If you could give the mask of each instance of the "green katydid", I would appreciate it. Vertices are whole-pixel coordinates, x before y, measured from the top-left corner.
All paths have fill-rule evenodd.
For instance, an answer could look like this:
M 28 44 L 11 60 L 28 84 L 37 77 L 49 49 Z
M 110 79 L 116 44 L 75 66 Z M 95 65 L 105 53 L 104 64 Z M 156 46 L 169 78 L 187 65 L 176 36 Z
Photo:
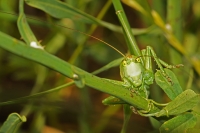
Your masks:
M 111 104 L 119 103 L 124 104 L 132 105 L 131 108 L 135 113 L 140 113 L 141 115 L 152 116 L 165 116 L 172 115 L 176 114 L 177 115 L 191 109 L 192 108 L 187 106 L 190 104 L 189 100 L 184 101 L 184 106 L 179 101 L 185 97 L 185 95 L 189 95 L 191 93 L 182 93 L 178 98 L 174 100 L 161 110 L 157 109 L 156 111 L 154 104 L 159 106 L 162 105 L 157 103 L 152 100 L 148 99 L 148 92 L 149 94 L 148 87 L 152 84 L 154 80 L 154 76 L 157 81 L 157 85 L 161 83 L 161 88 L 170 90 L 171 89 L 176 89 L 178 83 L 174 77 L 173 73 L 167 69 L 163 69 L 163 66 L 169 68 L 176 68 L 183 65 L 169 65 L 163 61 L 158 58 L 152 48 L 148 46 L 145 50 L 142 50 L 141 54 L 133 54 L 126 56 L 122 54 L 124 58 L 120 64 L 120 72 L 123 82 L 124 83 L 110 80 L 104 81 L 106 80 L 97 77 L 73 66 L 66 62 L 65 62 L 46 52 L 42 49 L 36 49 L 37 47 L 32 48 L 27 46 L 20 45 L 24 43 L 17 43 L 20 41 L 14 40 L 16 42 L 9 42 L 14 39 L 1 33 L 2 40 L 7 40 L 2 43 L 0 43 L 1 47 L 2 47 L 18 55 L 24 56 L 24 57 L 40 63 L 56 70 L 68 77 L 79 80 L 79 79 L 83 74 L 83 80 L 85 84 L 89 86 L 112 95 L 118 97 L 115 98 L 111 97 L 111 101 L 105 99 L 104 103 Z M 151 56 L 155 60 L 157 65 L 159 69 L 155 75 L 152 69 L 151 63 Z M 112 84 L 111 83 L 118 84 L 111 86 L 109 89 L 113 91 L 107 91 L 105 88 Z M 198 95 L 192 93 L 195 103 Z M 122 15 L 124 13 L 119 9 L 117 12 L 118 15 Z M 174 99 L 177 95 L 181 93 L 179 90 L 171 99 Z M 171 94 L 171 92 L 166 91 L 166 93 L 169 97 Z M 145 103 L 145 106 L 141 106 L 141 103 Z M 46 60 L 42 61 L 38 58 L 44 59 Z M 15 45 L 16 49 L 12 49 Z M 116 89 L 118 93 L 116 93 L 114 89 Z M 112 102 L 114 98 L 116 101 Z M 148 102 L 149 104 L 148 109 L 147 106 Z M 122 86 L 119 90 L 119 86 Z M 145 108 L 145 110 L 140 111 Z M 120 98 L 123 100 L 117 99 Z M 58 64 L 57 66 L 54 64 Z M 102 83 L 99 85 L 98 83 Z
M 158 75 L 157 73 L 156 80 L 159 85 L 164 88 L 164 90 L 170 98 L 173 99 L 177 96 L 182 92 L 182 89 L 177 81 L 176 82 L 176 87 L 173 87 L 174 84 L 171 78 L 172 76 L 174 80 L 178 80 L 174 78 L 175 76 L 171 71 L 166 73 L 166 70 L 164 70 L 163 66 L 170 69 L 173 68 L 177 68 L 184 65 L 181 64 L 177 65 L 169 65 L 163 61 L 158 58 L 157 57 L 153 49 L 149 46 L 141 52 L 140 51 L 135 43 L 134 38 L 132 34 L 132 31 L 130 31 L 130 27 L 127 21 L 126 17 L 123 13 L 123 9 L 119 1 L 115 1 L 113 0 L 113 3 L 116 10 L 116 13 L 123 27 L 124 31 L 124 33 L 128 36 L 127 39 L 130 45 L 128 46 L 132 45 L 133 49 L 133 54 L 134 52 L 136 56 L 132 55 L 130 56 L 126 56 L 120 65 L 120 73 L 121 77 L 124 82 L 124 87 L 129 88 L 131 92 L 135 92 L 141 96 L 145 98 L 148 98 L 149 90 L 148 92 L 149 85 L 153 84 L 154 78 L 154 74 L 152 68 L 152 63 L 151 58 L 152 56 L 159 68 L 158 73 L 164 77 L 164 79 L 160 80 Z M 118 100 L 114 97 L 108 97 L 110 98 L 104 100 L 103 103 L 106 104 L 116 104 L 117 102 L 122 103 L 122 101 Z M 166 83 L 166 86 L 173 86 L 169 89 L 173 89 L 168 92 L 166 91 L 165 90 L 166 89 L 165 85 Z M 177 88 L 178 91 L 173 92 L 175 91 L 173 90 Z M 164 83 L 164 84 L 160 84 L 160 81 Z M 175 95 L 171 98 L 171 94 L 172 96 L 173 94 Z M 155 101 L 154 103 L 158 105 Z M 145 111 L 145 113 L 147 112 L 149 111 Z
M 142 56 L 144 59 L 144 66 L 141 62 L 139 57 L 133 55 L 129 56 L 126 56 L 120 65 L 120 71 L 121 77 L 124 82 L 124 86 L 128 88 L 135 89 L 135 88 L 137 89 L 133 91 L 138 91 L 140 95 L 146 98 L 148 98 L 148 91 L 149 85 L 153 84 L 154 78 L 154 74 L 152 68 L 152 64 L 151 57 L 153 57 L 160 70 L 169 82 L 169 83 L 173 85 L 173 81 L 170 78 L 165 72 L 163 68 L 163 66 L 167 68 L 176 68 L 182 66 L 182 64 L 176 65 L 169 65 L 163 61 L 157 58 L 156 54 L 150 46 L 147 46 L 147 49 L 143 50 L 143 54 Z
M 170 65 L 159 59 L 157 57 L 155 53 L 152 48 L 148 46 L 146 50 L 143 50 L 142 55 L 138 56 L 139 55 L 133 56 L 134 55 L 125 56 L 122 54 L 124 57 L 124 58 L 120 65 L 120 71 L 121 77 L 123 81 L 123 86 L 128 89 L 130 90 L 130 95 L 132 92 L 136 92 L 139 95 L 146 99 L 148 99 L 148 91 L 149 85 L 151 85 L 153 83 L 154 79 L 154 74 L 152 70 L 151 63 L 151 57 L 153 57 L 157 64 L 161 72 L 161 73 L 172 86 L 173 84 L 173 82 L 168 74 L 166 74 L 164 69 L 163 69 L 162 65 L 168 68 L 174 68 L 181 66 L 181 65 L 174 66 Z M 108 44 L 101 40 L 100 41 L 102 42 L 113 48 L 112 46 Z M 90 35 L 90 37 L 97 39 L 97 38 Z M 117 82 L 109 80 L 112 82 L 116 84 Z M 107 101 L 108 100 L 104 100 L 105 105 Z M 114 49 L 120 53 L 119 51 L 114 48 Z
M 120 74 L 123 81 L 123 86 L 127 89 L 129 89 L 131 93 L 135 93 L 147 99 L 148 99 L 149 93 L 149 87 L 154 81 L 154 73 L 152 69 L 152 64 L 151 57 L 153 57 L 161 72 L 161 73 L 166 79 L 171 86 L 174 84 L 170 77 L 173 74 L 169 75 L 167 74 L 164 69 L 163 66 L 170 69 L 173 68 L 177 68 L 184 65 L 180 64 L 176 65 L 169 65 L 163 61 L 157 58 L 156 54 L 150 46 L 147 46 L 147 49 L 143 50 L 142 51 L 143 55 L 138 57 L 133 55 L 129 55 L 124 57 L 124 58 L 120 64 Z M 118 100 L 117 101 L 115 97 L 109 97 L 103 101 L 103 103 L 108 105 L 120 103 L 124 103 L 122 101 Z M 141 62 L 140 58 L 144 58 L 144 66 Z M 155 102 L 152 103 L 163 106 L 162 105 Z M 117 84 L 117 82 L 110 80 L 112 82 Z M 153 101 L 148 101 L 151 102 Z
M 151 58 L 152 56 L 160 70 L 157 71 L 156 76 L 156 80 L 157 84 L 161 87 L 172 100 L 178 96 L 182 91 L 182 89 L 179 84 L 174 74 L 170 71 L 168 69 L 164 70 L 163 66 L 170 69 L 173 68 L 177 68 L 184 65 L 181 64 L 177 65 L 169 65 L 163 61 L 158 58 L 157 57 L 153 49 L 149 46 L 147 46 L 147 48 L 141 52 L 138 49 L 131 31 L 130 32 L 130 27 L 127 20 L 125 15 L 124 15 L 122 6 L 121 5 L 120 1 L 115 1 L 113 0 L 114 8 L 115 6 L 116 13 L 120 21 L 127 38 L 129 44 L 128 46 L 133 48 L 133 52 L 136 56 L 132 55 L 130 56 L 126 56 L 120 65 L 120 73 L 121 77 L 124 82 L 123 86 L 127 88 L 132 92 L 134 93 L 135 92 L 139 95 L 147 99 L 148 99 L 149 89 L 148 91 L 149 85 L 153 84 L 154 78 L 154 74 L 152 70 L 152 63 Z M 151 108 L 153 103 L 159 106 L 164 106 L 168 104 L 159 104 L 155 102 L 152 100 L 148 100 L 149 102 L 149 109 L 147 110 L 137 111 L 136 107 L 130 106 L 133 111 L 133 112 L 138 113 L 145 116 L 150 116 L 145 114 L 151 110 Z M 108 105 L 112 104 L 123 103 L 124 102 L 114 97 L 109 97 L 103 101 L 103 103 Z M 172 80 L 172 77 L 174 81 L 175 79 L 175 86 Z

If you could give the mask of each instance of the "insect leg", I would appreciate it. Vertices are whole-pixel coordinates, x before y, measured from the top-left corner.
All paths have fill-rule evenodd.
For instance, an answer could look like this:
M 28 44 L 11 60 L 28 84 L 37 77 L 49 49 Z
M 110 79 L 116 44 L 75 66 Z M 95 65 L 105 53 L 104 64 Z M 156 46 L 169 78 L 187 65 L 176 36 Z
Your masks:
M 171 65 L 167 64 L 167 63 L 160 59 L 159 58 L 160 63 L 164 66 L 169 69 L 176 68 L 178 68 L 184 66 L 183 64 Z
M 142 52 L 143 57 L 144 61 L 145 72 L 144 70 L 143 75 L 144 82 L 148 85 L 153 84 L 154 78 L 154 76 L 152 68 L 152 63 L 150 50 L 146 49 L 143 49 Z
M 167 80 L 167 81 L 171 83 L 172 86 L 173 84 L 173 83 L 171 79 L 166 73 L 164 70 L 163 66 L 168 65 L 167 64 L 168 63 L 164 63 L 165 62 L 163 61 L 160 62 L 160 60 L 157 56 L 152 47 L 148 46 L 147 47 L 147 51 L 151 54 L 155 61 L 158 66 L 158 67 L 163 75 Z M 163 63 L 165 64 L 166 65 L 163 65 Z M 170 66 L 169 64 L 168 66 Z

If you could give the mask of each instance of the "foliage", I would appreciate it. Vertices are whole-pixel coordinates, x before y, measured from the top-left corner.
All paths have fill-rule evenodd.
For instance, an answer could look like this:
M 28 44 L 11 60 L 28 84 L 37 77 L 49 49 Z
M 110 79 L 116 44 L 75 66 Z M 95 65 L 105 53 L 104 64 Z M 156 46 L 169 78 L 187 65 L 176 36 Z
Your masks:
M 24 0 L 8 2 L 9 0 L 1 0 L 1 7 L 0 18 L 2 22 L 0 29 L 0 56 L 0 78 L 1 100 L 0 104 L 1 108 L 7 112 L 19 112 L 20 115 L 26 116 L 30 125 L 29 132 L 43 132 L 50 126 L 66 132 L 121 132 L 123 133 L 128 132 L 194 132 L 199 130 L 199 87 L 200 63 L 198 31 L 199 12 L 198 8 L 199 0 L 190 1 L 172 0 L 165 1 L 155 0 L 151 2 L 144 0 L 122 0 L 126 15 L 124 14 L 124 10 L 119 0 L 110 0 L 105 3 L 103 1 L 71 0 L 64 2 L 56 0 Z M 125 57 L 121 58 L 120 54 L 108 46 L 110 44 L 113 46 L 120 51 L 128 51 L 128 55 L 135 55 L 137 59 L 141 58 L 141 63 L 145 68 L 142 72 L 146 74 L 142 83 L 143 88 L 134 86 L 122 72 L 124 67 L 121 63 Z M 147 83 L 146 76 L 148 77 L 146 68 L 154 69 L 150 78 L 155 77 L 155 84 Z M 8 117 L 20 120 L 19 115 L 14 113 Z M 138 118 L 146 122 L 143 126 L 138 126 Z M 154 61 L 148 66 L 144 65 L 146 61 L 150 61 L 151 57 Z M 13 14 L 15 8 L 19 9 L 19 15 Z M 10 119 L 6 120 L 1 129 L 5 130 L 5 125 Z M 121 70 L 122 81 L 119 81 L 119 75 Z M 105 45 L 103 41 L 96 39 L 100 38 L 109 44 Z M 185 65 L 169 65 L 167 65 L 172 63 Z M 18 128 L 21 132 L 26 129 Z M 140 51 L 140 49 L 146 49 L 146 51 Z M 11 107 L 9 111 L 5 107 Z M 3 117 L 8 113 L 2 113 Z M 107 98 L 108 94 L 113 96 Z M 113 120 L 114 116 L 118 120 Z M 116 66 L 120 66 L 120 70 Z M 99 101 L 103 100 L 103 104 Z

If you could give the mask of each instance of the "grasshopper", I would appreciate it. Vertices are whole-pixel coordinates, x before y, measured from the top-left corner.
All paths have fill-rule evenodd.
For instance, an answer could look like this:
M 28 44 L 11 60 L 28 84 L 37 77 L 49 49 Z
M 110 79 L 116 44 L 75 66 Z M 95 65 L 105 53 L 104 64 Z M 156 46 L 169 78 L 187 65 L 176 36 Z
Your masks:
M 169 69 L 173 68 L 177 68 L 184 65 L 181 64 L 177 65 L 170 65 L 158 58 L 152 47 L 148 46 L 143 50 L 139 50 L 130 31 L 130 27 L 126 22 L 126 18 L 124 14 L 123 8 L 121 8 L 117 2 L 117 0 L 113 0 L 114 5 L 116 9 L 116 13 L 119 19 L 127 37 L 128 41 L 133 47 L 129 46 L 130 50 L 130 55 L 126 55 L 126 56 L 114 48 L 119 53 L 125 58 L 119 63 L 122 82 L 113 80 L 105 80 L 102 78 L 97 77 L 78 68 L 64 61 L 59 59 L 45 51 L 45 48 L 39 45 L 33 38 L 28 38 L 31 36 L 23 37 L 26 43 L 31 45 L 26 47 L 22 42 L 7 35 L 2 33 L 0 35 L 2 37 L 0 45 L 3 48 L 16 54 L 34 61 L 49 67 L 56 71 L 61 73 L 66 76 L 75 80 L 82 78 L 82 83 L 101 91 L 115 96 L 107 99 L 102 102 L 107 105 L 116 104 L 123 104 L 130 109 L 135 113 L 146 116 L 154 116 L 161 117 L 159 116 L 177 115 L 186 111 L 190 110 L 194 105 L 190 106 L 192 102 L 196 104 L 198 100 L 198 96 L 192 91 L 187 91 L 183 94 L 181 89 L 183 88 L 177 87 L 178 82 L 176 81 L 175 76 Z M 149 98 L 149 89 L 150 85 L 154 83 L 154 78 L 157 83 L 173 101 L 167 105 L 168 104 L 161 104 L 157 103 Z M 19 29 L 25 29 L 22 36 L 27 34 L 27 28 L 24 24 L 25 16 L 22 12 L 20 19 L 24 21 L 19 21 Z M 152 57 L 158 66 L 158 69 L 156 73 L 152 70 Z M 166 106 L 160 110 L 158 109 L 156 110 L 154 105 L 159 106 Z M 100 40 L 102 42 L 113 48 L 114 47 L 110 45 Z M 29 98 L 32 96 L 28 96 L 23 99 Z M 51 2 L 59 2 L 57 1 L 48 1 Z M 107 86 L 110 90 L 105 89 Z M 191 101 L 190 99 L 194 99 L 195 101 Z M 8 103 L 0 103 L 3 105 Z M 146 104 L 149 104 L 148 108 L 147 108 Z M 43 94 L 48 92 L 38 93 Z M 90 35 L 88 36 L 96 38 Z M 150 114 L 152 110 L 153 114 Z M 61 4 L 64 6 L 66 4 Z M 116 88 L 117 92 L 114 90 Z M 181 93 L 183 95 L 178 95 Z M 179 90 L 175 92 L 175 90 Z M 185 103 L 186 105 L 182 104 Z
M 173 68 L 177 68 L 184 65 L 181 64 L 177 65 L 170 65 L 158 58 L 152 47 L 148 46 L 140 52 L 140 51 L 136 45 L 135 48 L 135 54 L 128 55 L 126 56 L 123 54 L 118 50 L 111 45 L 91 35 L 89 35 L 80 31 L 75 30 L 70 28 L 66 28 L 84 34 L 100 41 L 107 45 L 115 50 L 124 57 L 119 66 L 120 66 L 120 72 L 121 78 L 123 82 L 122 84 L 124 88 L 130 90 L 130 94 L 135 93 L 140 96 L 146 99 L 148 99 L 149 93 L 149 86 L 153 83 L 155 78 L 154 73 L 152 69 L 152 63 L 151 58 L 153 58 L 158 66 L 159 70 L 161 74 L 167 81 L 171 86 L 173 86 L 173 82 L 169 74 L 166 73 L 163 67 L 169 68 L 169 69 Z M 36 41 L 27 41 L 27 43 L 30 43 L 30 46 L 36 48 L 40 48 L 44 50 L 42 46 L 37 45 Z M 123 16 L 123 11 L 121 10 L 116 11 L 116 12 L 119 17 L 121 22 L 125 20 L 127 19 Z M 112 104 L 108 99 L 112 101 L 110 98 L 103 100 L 104 105 L 105 104 Z M 118 82 L 111 80 L 107 80 L 113 83 L 119 85 Z M 19 21 L 23 20 L 23 15 L 21 15 L 21 19 L 19 19 Z M 125 28 L 126 29 L 127 24 L 126 23 Z M 147 109 L 151 111 L 151 108 Z M 124 26 L 123 24 L 122 22 L 122 26 Z M 25 25 L 21 25 L 22 27 Z M 132 37 L 128 38 L 131 39 L 131 38 Z M 149 111 L 144 111 L 147 112 Z
M 165 84 L 166 84 L 174 89 L 173 86 L 174 84 L 172 78 L 171 80 L 172 73 L 170 74 L 165 71 L 164 67 L 168 68 L 166 69 L 177 68 L 178 68 L 184 65 L 181 64 L 175 65 L 170 65 L 158 58 L 152 47 L 148 46 L 147 47 L 147 48 L 140 51 L 135 42 L 134 39 L 133 35 L 123 10 L 119 1 L 113 1 L 114 6 L 118 17 L 124 30 L 124 32 L 128 37 L 127 36 L 128 42 L 132 44 L 133 50 L 132 50 L 133 55 L 124 56 L 124 58 L 121 63 L 120 66 L 120 74 L 123 82 L 123 86 L 128 89 L 132 92 L 137 94 L 144 98 L 148 99 L 149 93 L 149 87 L 154 81 L 154 77 L 155 79 L 154 73 L 152 69 L 152 64 L 151 57 L 153 58 L 158 66 L 159 70 L 157 70 L 165 79 L 167 81 L 162 83 L 161 85 L 159 81 L 158 83 L 160 77 L 156 76 L 156 80 L 159 85 L 161 88 L 165 88 Z M 123 101 L 117 100 L 115 97 L 108 97 L 110 98 L 104 100 L 103 103 L 106 104 L 112 104 L 112 100 L 113 102 L 114 100 L 113 105 L 114 104 L 118 103 L 115 101 L 119 101 L 120 104 Z M 151 100 L 149 100 L 150 105 L 148 110 L 144 111 L 139 111 L 140 114 L 144 113 L 148 113 L 151 109 Z M 182 91 L 182 89 L 179 85 L 178 90 L 178 92 L 175 92 L 175 96 L 173 98 L 177 97 Z M 165 106 L 167 104 L 159 104 L 155 102 L 152 102 L 157 105 Z M 169 97 L 173 94 L 171 93 L 166 91 Z M 137 112 L 135 108 L 131 106 L 133 110 L 133 112 Z

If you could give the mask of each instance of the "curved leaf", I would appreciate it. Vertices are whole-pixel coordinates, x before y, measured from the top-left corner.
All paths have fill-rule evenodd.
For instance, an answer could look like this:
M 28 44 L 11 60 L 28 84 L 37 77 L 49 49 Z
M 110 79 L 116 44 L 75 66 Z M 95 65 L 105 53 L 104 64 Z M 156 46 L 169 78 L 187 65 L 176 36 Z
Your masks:
M 192 109 L 193 107 L 197 105 L 197 104 L 200 100 L 199 95 L 194 92 L 195 91 L 190 90 L 186 90 L 177 97 L 171 102 L 163 109 L 156 115 L 156 116 L 160 117 L 158 116 L 168 115 L 166 116 L 171 115 L 177 115 Z
M 171 119 L 163 124 L 160 128 L 160 132 L 163 133 L 182 133 L 186 132 L 188 128 L 191 128 L 195 126 L 197 120 L 196 116 L 190 113 L 185 114 L 181 115 L 180 115 L 176 117 Z
M 32 44 L 30 43 L 33 42 L 37 42 L 35 43 L 39 44 L 29 25 L 28 24 L 27 19 L 26 21 L 26 17 L 23 11 L 25 10 L 23 10 L 24 6 L 23 6 L 24 4 L 22 0 L 20 2 L 20 6 L 19 11 L 20 9 L 20 15 L 19 15 L 17 23 L 20 34 L 22 38 L 27 44 L 28 45 Z
M 29 5 L 42 10 L 56 18 L 72 18 L 77 21 L 83 21 L 89 23 L 98 23 L 98 20 L 97 20 L 93 17 L 81 11 L 80 11 L 73 7 L 63 2 L 56 0 L 25 0 L 25 2 Z
M 182 93 L 183 91 L 180 85 L 178 80 L 177 79 L 175 75 L 172 71 L 168 69 L 164 69 L 167 75 L 172 80 L 171 84 L 165 76 L 164 77 L 160 70 L 157 71 L 155 75 L 155 80 L 156 82 L 163 90 L 171 100 L 175 99 L 178 95 Z
M 121 27 L 105 22 L 98 19 L 77 9 L 63 2 L 56 0 L 25 0 L 26 3 L 31 6 L 42 10 L 52 16 L 56 18 L 70 18 L 76 21 L 89 23 L 94 24 L 98 24 L 108 28 L 114 31 L 121 32 Z
M 94 17 L 79 10 L 78 9 L 71 6 L 66 3 L 56 0 L 25 0 L 26 3 L 31 6 L 42 10 L 52 16 L 56 18 L 70 18 L 77 21 L 82 22 L 94 24 L 98 24 L 107 28 L 113 31 L 119 32 L 122 33 L 122 31 L 121 27 L 104 21 L 97 19 Z M 145 29 L 137 28 L 132 29 L 134 35 L 144 34 L 147 33 L 155 28 L 154 26 L 150 26 L 149 28 L 143 28 Z
M 26 122 L 26 117 L 24 116 L 20 116 L 20 115 L 16 113 L 13 113 L 9 115 L 6 121 L 5 121 L 0 129 L 0 133 L 14 133 L 16 130 L 19 124 L 23 122 Z

